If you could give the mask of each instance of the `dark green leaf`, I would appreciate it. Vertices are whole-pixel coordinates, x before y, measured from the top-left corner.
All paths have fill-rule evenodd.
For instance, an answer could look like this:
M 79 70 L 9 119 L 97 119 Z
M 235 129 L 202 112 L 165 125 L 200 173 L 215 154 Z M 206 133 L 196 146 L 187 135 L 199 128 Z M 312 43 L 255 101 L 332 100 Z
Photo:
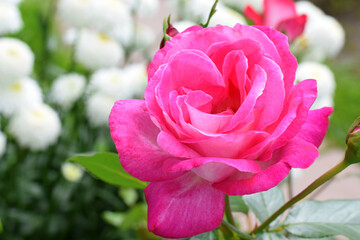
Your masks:
M 96 153 L 94 154 L 86 154 L 74 156 L 68 159 L 67 161 L 71 161 L 80 164 L 84 167 L 91 173 L 100 179 L 108 183 L 119 186 L 133 188 L 144 189 L 148 184 L 133 177 L 126 172 L 122 167 L 119 161 L 118 155 L 114 153 Z

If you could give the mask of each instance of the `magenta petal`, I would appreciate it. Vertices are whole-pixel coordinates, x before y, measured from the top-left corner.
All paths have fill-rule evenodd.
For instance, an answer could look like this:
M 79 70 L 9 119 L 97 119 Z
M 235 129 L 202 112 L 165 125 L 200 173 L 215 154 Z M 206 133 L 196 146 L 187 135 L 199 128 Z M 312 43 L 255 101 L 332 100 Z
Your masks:
M 320 109 L 309 111 L 305 124 L 302 127 L 298 135 L 296 136 L 302 138 L 318 147 L 319 147 L 322 141 L 326 134 L 328 128 L 329 122 L 328 118 L 333 111 L 334 110 L 330 107 L 325 107 Z
M 310 166 L 318 156 L 318 150 L 314 145 L 300 138 L 295 137 L 288 142 L 284 147 L 276 150 L 270 160 L 262 162 L 258 162 L 264 170 L 261 172 L 256 174 L 249 178 L 242 178 L 243 173 L 238 173 L 236 176 L 219 183 L 214 184 L 213 186 L 227 194 L 232 195 L 239 195 L 250 194 L 262 191 L 265 191 L 279 184 L 288 174 L 291 168 L 306 168 Z
M 173 136 L 163 131 L 161 132 L 160 132 L 157 138 L 157 141 L 160 147 L 170 154 L 177 157 L 182 158 L 190 158 L 199 157 L 200 155 L 192 149 L 181 143 Z
M 202 179 L 191 172 L 180 177 L 169 181 L 150 183 L 145 190 L 145 195 L 148 205 L 148 227 L 150 231 L 157 235 L 167 238 L 184 238 L 193 236 L 205 232 L 212 231 L 220 225 L 223 218 L 224 210 L 224 193 L 213 188 L 210 183 Z
M 261 14 L 258 13 L 252 6 L 248 5 L 245 8 L 244 13 L 245 17 L 246 17 L 253 21 L 255 25 L 263 25 L 263 20 Z
M 214 187 L 229 195 L 240 195 L 251 194 L 267 190 L 279 184 L 288 174 L 290 170 L 290 166 L 286 163 L 280 162 L 276 164 L 269 167 L 260 173 L 256 174 L 249 178 L 243 178 L 244 174 L 240 173 L 236 176 L 228 180 L 218 183 L 213 184 Z
M 180 175 L 179 173 L 167 173 L 162 170 L 163 161 L 173 157 L 161 149 L 158 145 L 156 139 L 160 131 L 151 120 L 145 106 L 145 102 L 141 100 L 121 100 L 116 102 L 112 109 L 109 119 L 110 132 L 116 146 L 121 164 L 128 173 L 141 180 L 146 181 L 161 181 L 167 179 L 171 179 Z
M 296 16 L 296 11 L 295 4 L 293 0 L 264 0 L 264 25 L 277 29 L 279 23 L 286 19 L 292 18 Z

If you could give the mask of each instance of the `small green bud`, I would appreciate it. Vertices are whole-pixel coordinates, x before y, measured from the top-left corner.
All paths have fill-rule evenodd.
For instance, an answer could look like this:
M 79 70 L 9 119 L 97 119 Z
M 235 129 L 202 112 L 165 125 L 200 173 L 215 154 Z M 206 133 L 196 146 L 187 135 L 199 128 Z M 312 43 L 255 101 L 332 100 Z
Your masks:
M 345 155 L 345 161 L 350 164 L 356 163 L 360 163 L 360 117 L 358 117 L 354 122 L 349 129 L 346 139 L 347 147 Z

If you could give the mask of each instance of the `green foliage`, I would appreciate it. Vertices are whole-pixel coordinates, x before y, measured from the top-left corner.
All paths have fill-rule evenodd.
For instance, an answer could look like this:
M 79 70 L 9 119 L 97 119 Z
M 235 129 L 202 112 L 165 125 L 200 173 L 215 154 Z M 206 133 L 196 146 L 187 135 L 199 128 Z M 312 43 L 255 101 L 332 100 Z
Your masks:
M 91 173 L 100 179 L 108 183 L 119 186 L 132 188 L 143 189 L 147 186 L 147 183 L 141 181 L 133 177 L 126 172 L 122 167 L 119 161 L 117 154 L 113 153 L 96 153 L 94 154 L 84 155 L 79 155 L 71 157 L 66 161 L 71 161 L 80 164 L 84 167 Z
M 255 214 L 261 223 L 262 222 L 263 222 L 268 218 L 285 203 L 284 197 L 282 192 L 279 187 L 275 187 L 265 192 L 262 192 L 250 195 L 243 196 L 243 199 L 246 204 Z
M 2 223 L 0 218 L 0 235 L 3 231 L 3 228 Z
M 289 214 L 284 223 L 284 228 L 291 233 L 302 238 L 319 238 L 340 235 L 346 236 L 350 239 L 360 239 L 360 200 L 332 200 L 323 202 L 311 201 L 306 201 L 292 209 Z
M 247 214 L 248 214 L 249 209 L 247 205 L 245 203 L 242 196 L 229 196 L 231 208 L 232 211 L 237 212 L 241 212 Z
M 334 102 L 335 102 L 334 111 L 330 119 L 330 122 L 328 136 L 331 139 L 337 144 L 341 146 L 345 147 L 345 140 L 347 131 L 349 127 L 352 123 L 359 115 L 360 103 L 360 87 L 359 80 L 360 72 L 356 64 L 351 64 L 334 62 L 329 65 L 334 72 L 336 79 L 336 86 Z
M 282 235 L 278 233 L 268 232 L 264 232 L 266 233 L 259 234 L 256 236 L 256 240 L 287 240 L 288 238 L 283 235 Z

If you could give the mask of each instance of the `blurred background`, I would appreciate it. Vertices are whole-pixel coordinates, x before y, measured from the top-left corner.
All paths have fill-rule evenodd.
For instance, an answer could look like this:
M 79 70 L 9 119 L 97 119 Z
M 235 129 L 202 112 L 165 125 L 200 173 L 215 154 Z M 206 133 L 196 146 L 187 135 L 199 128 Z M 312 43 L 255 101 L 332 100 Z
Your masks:
M 119 99 L 142 98 L 147 82 L 147 66 L 158 49 L 163 36 L 162 21 L 170 15 L 174 26 L 181 31 L 193 25 L 205 22 L 213 2 L 208 0 L 0 0 L 0 217 L 3 229 L 0 239 L 12 240 L 37 239 L 159 239 L 146 230 L 146 208 L 142 191 L 111 186 L 94 178 L 80 167 L 65 160 L 77 153 L 115 151 L 109 132 L 107 121 L 110 110 L 114 102 Z M 306 2 L 298 0 L 297 11 L 308 15 L 308 20 L 304 33 L 291 43 L 291 49 L 298 59 L 299 67 L 296 81 L 312 78 L 318 79 L 319 95 L 314 107 L 334 106 L 334 112 L 330 120 L 329 132 L 321 149 L 321 156 L 310 169 L 293 172 L 293 192 L 298 192 L 326 170 L 342 159 L 345 146 L 345 138 L 348 128 L 360 112 L 360 2 L 356 0 L 318 0 Z M 312 197 L 316 199 L 341 198 L 360 198 L 360 189 L 351 187 L 360 185 L 360 174 L 359 165 L 341 175 L 321 192 Z M 262 0 L 220 0 L 217 12 L 209 25 L 223 24 L 232 26 L 238 22 L 244 24 L 249 22 L 243 15 L 244 7 L 249 3 L 261 13 L 262 9 Z

